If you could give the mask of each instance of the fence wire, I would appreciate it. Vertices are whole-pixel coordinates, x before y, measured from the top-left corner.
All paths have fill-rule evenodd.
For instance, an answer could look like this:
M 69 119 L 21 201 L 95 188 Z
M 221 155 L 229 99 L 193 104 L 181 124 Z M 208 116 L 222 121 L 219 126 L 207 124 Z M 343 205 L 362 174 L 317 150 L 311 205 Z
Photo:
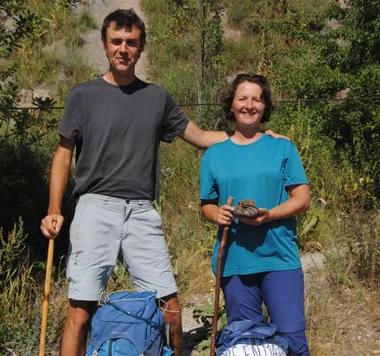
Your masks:
M 328 102 L 356 101 L 372 101 L 380 100 L 380 96 L 371 96 L 367 97 L 358 97 L 336 98 L 320 98 L 300 99 L 278 100 L 273 101 L 277 104 L 300 103 Z M 21 110 L 39 110 L 43 111 L 56 110 L 61 110 L 65 107 L 61 106 L 59 107 L 44 108 L 34 107 L 0 107 L 0 110 L 4 111 Z M 181 107 L 187 107 L 208 106 L 221 106 L 223 103 L 193 103 L 191 104 L 177 104 Z

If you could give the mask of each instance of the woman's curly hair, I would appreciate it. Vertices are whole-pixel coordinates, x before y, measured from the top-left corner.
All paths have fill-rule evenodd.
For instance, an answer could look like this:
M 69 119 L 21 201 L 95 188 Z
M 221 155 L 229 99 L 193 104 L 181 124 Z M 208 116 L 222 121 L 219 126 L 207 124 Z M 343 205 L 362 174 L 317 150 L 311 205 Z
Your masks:
M 261 122 L 262 123 L 269 121 L 271 115 L 274 109 L 274 106 L 272 102 L 270 89 L 269 84 L 265 76 L 260 75 L 256 75 L 248 74 L 242 73 L 244 74 L 238 74 L 234 80 L 231 83 L 227 91 L 222 100 L 222 105 L 226 118 L 230 121 L 235 122 L 234 114 L 231 110 L 232 104 L 235 94 L 238 85 L 244 82 L 248 82 L 256 84 L 260 86 L 262 90 L 261 98 L 265 105 L 265 110 Z

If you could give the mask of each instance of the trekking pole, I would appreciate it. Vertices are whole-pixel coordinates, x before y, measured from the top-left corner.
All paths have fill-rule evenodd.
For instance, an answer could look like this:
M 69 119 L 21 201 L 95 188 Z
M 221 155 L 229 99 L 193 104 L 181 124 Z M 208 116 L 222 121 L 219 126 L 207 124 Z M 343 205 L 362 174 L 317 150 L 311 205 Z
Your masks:
M 44 289 L 44 296 L 42 312 L 41 330 L 40 339 L 40 345 L 39 356 L 45 356 L 45 348 L 46 334 L 47 326 L 48 312 L 49 298 L 51 278 L 52 270 L 52 266 L 54 250 L 54 238 L 49 240 L 48 250 L 46 270 L 45 284 Z M 54 220 L 53 227 L 55 227 L 56 223 Z
M 220 288 L 222 260 L 223 252 L 226 242 L 229 229 L 229 226 L 225 226 L 223 229 L 223 233 L 218 253 L 217 264 L 217 270 L 216 279 L 215 292 L 214 311 L 212 328 L 211 343 L 210 356 L 214 356 L 215 354 L 216 335 L 217 331 L 218 314 L 219 310 L 219 304 Z M 226 204 L 231 206 L 234 200 L 234 197 L 229 197 Z

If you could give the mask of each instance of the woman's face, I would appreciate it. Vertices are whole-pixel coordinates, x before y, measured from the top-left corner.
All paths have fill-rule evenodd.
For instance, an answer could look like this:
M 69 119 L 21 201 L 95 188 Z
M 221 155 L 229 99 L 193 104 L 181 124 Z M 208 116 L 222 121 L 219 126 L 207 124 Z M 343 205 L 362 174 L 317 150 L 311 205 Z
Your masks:
M 265 105 L 261 98 L 262 90 L 260 86 L 254 83 L 248 82 L 246 81 L 239 84 L 235 92 L 234 98 L 232 104 L 231 111 L 234 113 L 236 125 L 243 127 L 252 127 L 259 126 L 262 117 L 265 109 Z

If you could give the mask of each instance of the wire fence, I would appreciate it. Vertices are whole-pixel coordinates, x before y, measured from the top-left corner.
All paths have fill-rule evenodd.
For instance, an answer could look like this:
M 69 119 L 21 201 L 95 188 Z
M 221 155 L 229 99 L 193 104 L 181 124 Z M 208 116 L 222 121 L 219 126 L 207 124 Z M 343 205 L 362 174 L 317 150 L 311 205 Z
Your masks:
M 275 100 L 276 105 L 277 104 L 302 103 L 328 102 L 332 102 L 355 101 L 375 101 L 380 100 L 380 96 L 370 96 L 368 97 L 357 97 L 335 98 L 321 98 L 299 99 L 279 100 Z M 60 110 L 64 109 L 63 105 L 58 107 L 41 108 L 37 107 L 0 107 L 0 110 L 4 111 L 21 110 L 44 110 L 42 111 L 51 110 Z M 181 104 L 180 102 L 179 107 L 188 107 L 209 106 L 221 106 L 223 103 L 201 103 Z

